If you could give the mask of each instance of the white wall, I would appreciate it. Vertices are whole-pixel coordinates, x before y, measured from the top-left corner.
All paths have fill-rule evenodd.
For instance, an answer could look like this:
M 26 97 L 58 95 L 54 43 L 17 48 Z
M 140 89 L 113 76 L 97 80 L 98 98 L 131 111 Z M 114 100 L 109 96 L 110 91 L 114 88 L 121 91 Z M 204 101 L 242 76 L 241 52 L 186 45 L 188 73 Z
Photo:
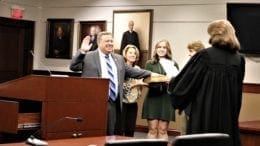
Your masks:
M 45 58 L 46 23 L 47 18 L 73 18 L 75 21 L 73 43 L 73 55 L 77 51 L 78 41 L 79 21 L 107 20 L 107 30 L 112 32 L 113 10 L 152 9 L 154 10 L 152 44 L 152 48 L 159 39 L 169 39 L 173 49 L 173 56 L 182 68 L 189 58 L 186 46 L 191 40 L 202 40 L 208 47 L 208 36 L 206 30 L 210 21 L 217 19 L 226 19 L 226 2 L 249 2 L 256 3 L 260 0 L 239 0 L 235 1 L 227 0 L 219 0 L 215 2 L 215 0 L 148 0 L 86 0 L 0 0 L 0 16 L 10 17 L 10 7 L 13 5 L 17 5 L 25 8 L 24 20 L 32 20 L 36 22 L 35 37 L 35 44 L 34 49 L 35 53 L 34 64 L 34 69 L 46 69 L 41 62 L 48 66 L 51 70 L 60 71 L 70 71 L 68 67 L 70 62 L 70 59 L 53 59 Z M 245 82 L 250 83 L 260 83 L 260 78 L 259 74 L 260 70 L 260 64 L 254 59 L 247 57 L 246 62 L 246 73 Z

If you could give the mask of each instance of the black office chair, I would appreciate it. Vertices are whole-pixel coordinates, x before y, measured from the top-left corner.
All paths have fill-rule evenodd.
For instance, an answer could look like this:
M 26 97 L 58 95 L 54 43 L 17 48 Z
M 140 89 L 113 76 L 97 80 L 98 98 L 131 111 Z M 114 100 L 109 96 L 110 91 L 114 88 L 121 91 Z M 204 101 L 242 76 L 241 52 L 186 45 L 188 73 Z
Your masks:
M 168 142 L 167 140 L 159 139 L 125 139 L 123 140 L 119 140 L 107 141 L 105 144 L 105 146 L 167 146 Z
M 195 134 L 183 135 L 175 137 L 173 141 L 172 146 L 229 146 L 230 144 L 230 138 L 228 134 L 218 133 L 204 133 L 202 134 Z

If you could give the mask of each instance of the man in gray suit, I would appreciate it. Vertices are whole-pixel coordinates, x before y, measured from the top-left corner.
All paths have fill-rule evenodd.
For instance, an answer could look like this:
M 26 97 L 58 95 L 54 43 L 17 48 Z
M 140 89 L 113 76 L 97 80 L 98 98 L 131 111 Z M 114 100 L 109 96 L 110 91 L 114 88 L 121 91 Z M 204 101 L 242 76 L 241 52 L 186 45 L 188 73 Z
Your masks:
M 117 54 L 113 54 L 113 38 L 111 33 L 107 32 L 100 32 L 97 37 L 98 49 L 94 51 L 89 51 L 92 44 L 89 44 L 89 38 L 85 37 L 82 43 L 81 47 L 77 53 L 73 58 L 71 62 L 70 69 L 73 71 L 82 71 L 82 77 L 94 77 L 109 78 L 110 73 L 108 73 L 107 65 L 106 61 L 106 57 L 110 58 L 111 65 L 112 67 L 113 73 L 112 73 L 115 78 L 115 89 L 116 99 L 112 99 L 108 97 L 108 120 L 107 135 L 115 135 L 113 134 L 121 135 L 121 122 L 120 118 L 122 105 L 123 91 L 123 84 L 125 77 L 138 78 L 145 78 L 151 76 L 152 72 L 144 70 L 132 68 L 125 64 L 125 62 L 122 56 Z

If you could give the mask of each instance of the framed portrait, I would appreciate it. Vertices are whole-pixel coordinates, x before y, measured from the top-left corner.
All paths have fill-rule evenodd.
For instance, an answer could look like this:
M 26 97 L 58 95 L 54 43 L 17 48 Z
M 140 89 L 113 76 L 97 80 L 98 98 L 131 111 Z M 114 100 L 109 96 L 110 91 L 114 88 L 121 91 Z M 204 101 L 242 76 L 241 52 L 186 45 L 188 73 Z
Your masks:
M 97 34 L 102 31 L 105 31 L 106 29 L 106 21 L 81 21 L 80 24 L 80 31 L 79 35 L 78 48 L 80 47 L 81 43 L 84 38 L 84 37 L 89 36 L 90 38 L 90 43 L 92 43 L 92 47 L 91 47 L 90 51 L 96 50 L 98 46 L 97 45 Z
M 138 38 L 140 55 L 139 62 L 138 64 L 143 67 L 145 63 L 150 57 L 151 53 L 151 49 L 152 33 L 153 12 L 153 10 L 151 9 L 145 9 L 143 10 L 114 10 L 113 13 L 113 33 L 115 49 L 116 52 L 121 53 L 124 47 L 125 43 L 123 37 L 128 30 L 129 32 L 129 24 L 131 20 L 133 23 L 133 29 L 137 34 Z
M 68 59 L 71 59 L 72 55 L 72 49 L 73 35 L 73 31 L 74 19 L 47 19 L 47 28 L 46 51 L 46 58 Z

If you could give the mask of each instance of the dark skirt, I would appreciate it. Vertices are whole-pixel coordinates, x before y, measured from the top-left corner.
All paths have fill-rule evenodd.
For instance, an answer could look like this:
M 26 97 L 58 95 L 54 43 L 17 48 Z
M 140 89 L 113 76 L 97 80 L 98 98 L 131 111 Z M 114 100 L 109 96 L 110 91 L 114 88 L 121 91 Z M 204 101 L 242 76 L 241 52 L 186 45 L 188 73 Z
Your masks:
M 167 121 L 175 121 L 175 113 L 173 108 L 171 104 L 171 100 L 170 96 L 166 93 L 163 94 L 159 96 L 154 96 L 150 93 L 148 93 L 148 95 L 144 100 L 143 108 L 142 113 L 142 117 L 143 119 L 147 119 L 151 120 L 156 119 Z

